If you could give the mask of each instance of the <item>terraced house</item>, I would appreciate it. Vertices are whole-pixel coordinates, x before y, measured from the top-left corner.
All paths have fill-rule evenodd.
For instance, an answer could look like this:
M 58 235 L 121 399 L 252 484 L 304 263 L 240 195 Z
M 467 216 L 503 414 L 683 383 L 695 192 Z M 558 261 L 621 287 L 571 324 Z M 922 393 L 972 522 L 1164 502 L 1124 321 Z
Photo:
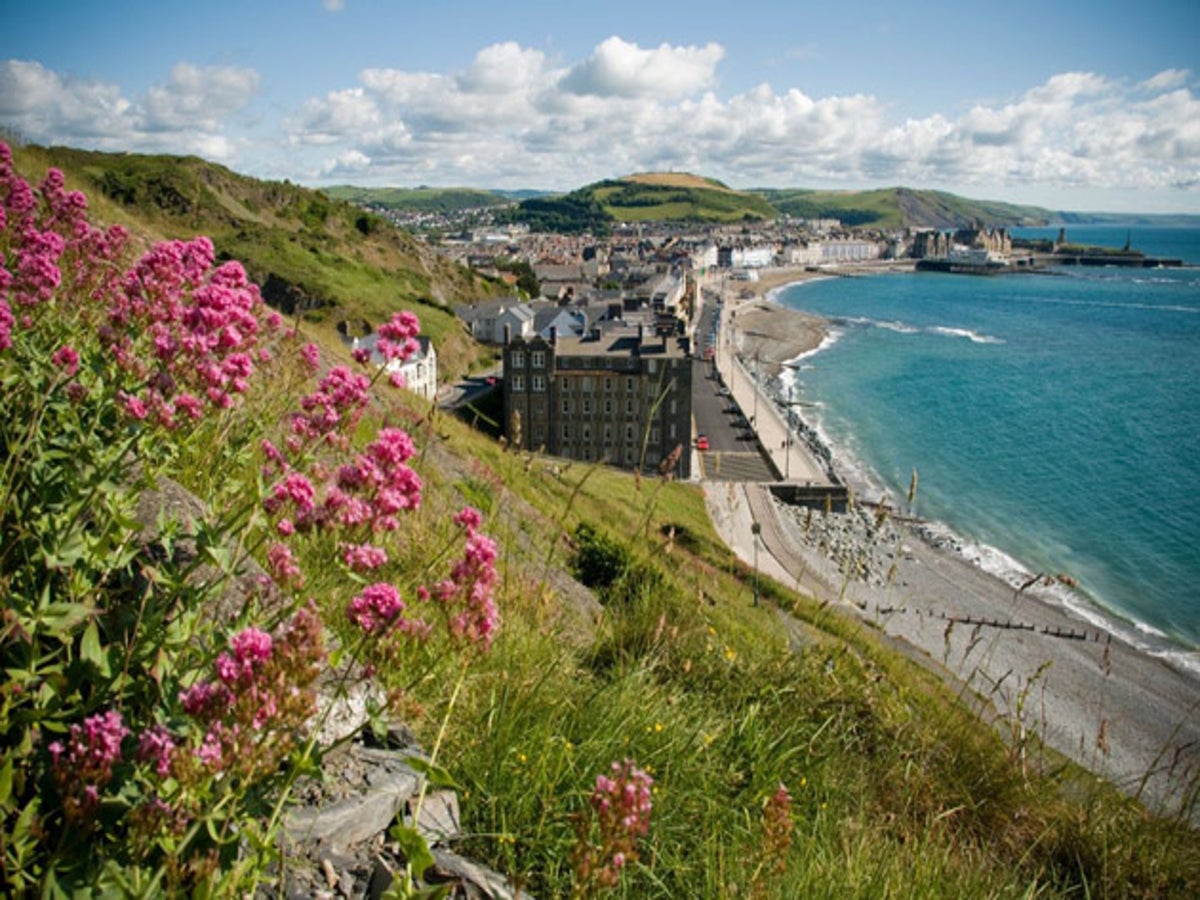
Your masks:
M 676 478 L 690 478 L 690 461 L 692 360 L 688 339 L 621 322 L 597 324 L 584 337 L 560 337 L 555 329 L 547 336 L 509 337 L 503 351 L 505 415 L 509 437 L 518 446 L 585 462 L 603 462 L 620 467 L 655 472 L 678 446 L 680 450 L 671 468 Z

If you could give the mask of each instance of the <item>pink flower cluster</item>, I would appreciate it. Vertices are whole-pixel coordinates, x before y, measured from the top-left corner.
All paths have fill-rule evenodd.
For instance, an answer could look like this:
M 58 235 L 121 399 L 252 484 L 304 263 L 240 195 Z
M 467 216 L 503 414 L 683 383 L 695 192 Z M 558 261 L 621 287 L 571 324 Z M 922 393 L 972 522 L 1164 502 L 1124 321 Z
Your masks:
M 638 859 L 636 840 L 647 833 L 652 809 L 652 791 L 653 779 L 630 760 L 612 763 L 611 776 L 599 775 L 589 801 L 598 823 L 598 843 L 590 842 L 581 827 L 578 843 L 572 856 L 581 889 L 589 886 L 612 887 L 616 885 L 621 871 L 627 864 Z
M 785 785 L 781 782 L 777 789 L 765 802 L 763 808 L 763 849 L 766 856 L 773 864 L 774 871 L 781 872 L 786 868 L 786 858 L 792 844 L 794 825 L 792 815 L 792 798 Z
M 325 486 L 323 499 L 318 500 L 318 492 L 306 475 L 292 470 L 273 486 L 264 504 L 269 513 L 284 515 L 277 527 L 285 536 L 295 530 L 330 529 L 334 528 L 361 529 L 372 533 L 396 530 L 399 526 L 398 513 L 416 508 L 420 505 L 422 485 L 420 478 L 406 463 L 416 452 L 411 437 L 401 429 L 384 428 L 353 462 L 339 467 L 331 482 Z M 372 554 L 356 551 L 346 563 L 353 568 L 363 565 Z M 272 446 L 268 452 L 277 466 L 286 467 L 286 462 Z M 376 565 L 382 564 L 375 552 Z
M 388 361 L 405 361 L 420 349 L 416 338 L 420 329 L 419 319 L 410 311 L 402 311 L 393 315 L 392 319 L 378 328 L 379 339 L 376 344 L 376 351 Z
M 348 435 L 358 422 L 370 401 L 370 380 L 361 373 L 355 374 L 343 365 L 333 368 L 322 377 L 318 384 L 317 390 L 301 399 L 301 411 L 292 414 L 291 425 L 292 433 L 288 440 L 288 448 L 296 457 L 308 448 L 328 442 L 344 447 Z
M 112 710 L 86 718 L 81 724 L 72 725 L 65 745 L 60 741 L 53 741 L 47 748 L 51 757 L 51 774 L 63 800 L 65 815 L 70 822 L 82 822 L 89 818 L 99 806 L 100 792 L 112 778 L 114 764 L 121 759 L 121 741 L 129 733 L 119 712 Z
M 205 729 L 202 739 L 192 755 L 208 770 L 269 771 L 290 751 L 296 734 L 315 708 L 313 685 L 324 658 L 320 619 L 312 605 L 299 610 L 279 638 L 251 626 L 231 638 L 229 650 L 220 654 L 214 663 L 217 679 L 200 681 L 178 694 L 183 710 Z
M 347 612 L 351 622 L 368 634 L 380 635 L 393 632 L 423 638 L 429 635 L 429 627 L 424 621 L 405 617 L 406 606 L 395 586 L 385 583 L 378 583 L 369 586 L 351 600 Z
M 449 608 L 461 604 L 462 610 L 449 618 L 450 630 L 454 637 L 487 651 L 490 647 L 499 624 L 499 614 L 495 603 L 494 592 L 498 577 L 495 567 L 497 555 L 495 543 L 489 538 L 470 529 L 463 556 L 453 567 L 449 578 L 438 585 L 436 593 L 438 600 Z
M 130 377 L 124 390 L 116 380 L 120 405 L 131 418 L 152 420 L 167 427 L 202 417 L 205 407 L 226 408 L 247 388 L 254 366 L 261 298 L 240 264 L 231 261 L 215 267 L 213 245 L 207 238 L 159 243 L 123 274 L 120 265 L 127 243 L 127 233 L 118 226 L 103 232 L 86 222 L 87 200 L 81 193 L 65 190 L 63 173 L 51 168 L 36 194 L 14 170 L 9 147 L 0 142 L 0 233 L 7 237 L 8 251 L 4 266 L 0 266 L 0 352 L 11 347 L 15 320 L 10 300 L 21 310 L 20 327 L 32 330 L 41 320 L 85 324 L 98 336 L 109 360 Z M 72 378 L 78 365 L 77 349 L 63 347 L 52 361 Z M 72 383 L 71 396 L 82 397 L 87 391 Z
M 174 241 L 156 244 L 124 277 L 121 291 L 114 293 L 108 308 L 108 324 L 101 333 L 120 366 L 146 385 L 138 399 L 160 424 L 173 427 L 177 413 L 192 419 L 201 416 L 205 402 L 213 408 L 230 408 L 234 395 L 246 392 L 253 371 L 262 302 L 257 286 L 249 282 L 241 264 L 231 261 L 214 268 L 214 250 L 210 239 L 200 237 L 188 242 Z M 140 352 L 141 342 L 149 341 L 150 352 Z

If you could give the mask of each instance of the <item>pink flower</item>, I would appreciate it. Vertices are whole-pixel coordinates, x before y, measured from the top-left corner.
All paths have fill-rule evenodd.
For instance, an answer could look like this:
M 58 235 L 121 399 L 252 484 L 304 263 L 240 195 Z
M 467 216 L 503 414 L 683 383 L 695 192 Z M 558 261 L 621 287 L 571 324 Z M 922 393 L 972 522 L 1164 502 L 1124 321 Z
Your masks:
M 406 608 L 398 590 L 392 585 L 385 583 L 377 583 L 366 588 L 350 602 L 347 612 L 351 621 L 368 634 L 381 634 L 392 629 L 417 636 L 423 636 L 427 630 L 425 624 L 419 620 L 407 620 L 403 614 Z
M 12 343 L 11 334 L 14 322 L 14 317 L 8 304 L 0 295 L 0 352 L 8 349 Z M 0 294 L 5 285 L 3 280 L 7 273 L 0 267 Z
M 343 546 L 343 560 L 347 567 L 353 571 L 360 572 L 376 569 L 386 564 L 388 560 L 387 552 L 382 548 L 366 544 L 360 545 L 348 544 Z
M 122 405 L 128 415 L 136 420 L 144 420 L 148 414 L 148 410 L 144 402 L 136 396 L 120 391 L 117 396 L 118 403 Z
M 303 578 L 301 568 L 292 555 L 290 548 L 281 543 L 276 543 L 269 548 L 267 556 L 269 568 L 278 583 L 285 585 L 293 584 L 299 586 L 303 584 Z M 290 526 L 290 521 L 285 519 L 280 522 L 278 526 L 282 526 L 285 522 Z
M 62 369 L 68 378 L 73 377 L 78 370 L 79 362 L 79 356 L 78 352 L 68 345 L 62 345 L 55 353 L 52 357 L 52 362 L 61 369 Z
M 494 599 L 494 589 L 498 578 L 495 568 L 496 546 L 486 535 L 471 533 L 467 539 L 463 557 L 451 570 L 450 577 L 439 586 L 439 598 L 445 605 L 461 605 L 463 610 L 449 619 L 449 626 L 453 636 L 478 646 L 485 651 L 489 650 L 499 624 L 499 615 Z
M 482 522 L 482 516 L 480 512 L 472 507 L 467 506 L 454 516 L 453 520 L 456 526 L 467 531 L 469 535 L 473 535 Z
M 321 362 L 320 357 L 320 351 L 316 344 L 310 342 L 301 347 L 300 354 L 304 363 L 311 371 L 315 372 L 319 370 Z
M 121 758 L 121 741 L 129 733 L 119 712 L 112 710 L 85 718 L 82 724 L 71 725 L 66 745 L 57 740 L 47 747 L 51 757 L 51 774 L 62 798 L 66 817 L 72 821 L 81 821 L 90 817 L 99 805 L 100 791 L 112 778 L 114 764 Z
M 167 777 L 170 773 L 170 764 L 176 745 L 171 733 L 163 726 L 155 725 L 140 734 L 137 757 L 141 762 L 154 762 L 156 773 L 161 777 Z

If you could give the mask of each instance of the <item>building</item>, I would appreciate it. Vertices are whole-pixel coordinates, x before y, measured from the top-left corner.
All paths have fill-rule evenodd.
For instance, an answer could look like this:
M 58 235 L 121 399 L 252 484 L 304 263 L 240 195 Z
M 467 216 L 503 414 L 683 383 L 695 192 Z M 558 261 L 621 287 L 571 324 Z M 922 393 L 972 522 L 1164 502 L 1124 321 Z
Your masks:
M 680 450 L 673 470 L 676 478 L 690 478 L 692 359 L 687 339 L 655 333 L 650 327 L 619 322 L 593 327 L 584 337 L 563 337 L 553 330 L 547 338 L 537 335 L 526 338 L 510 336 L 503 351 L 505 416 L 509 439 L 519 447 L 586 462 L 602 462 L 620 467 L 655 472 L 678 446 Z
M 386 366 L 388 372 L 399 372 L 404 380 L 404 386 L 409 390 L 428 400 L 435 400 L 438 389 L 437 351 L 428 337 L 420 336 L 416 338 L 420 349 L 404 362 L 397 360 L 385 361 L 376 348 L 379 334 L 373 333 L 362 338 L 354 338 L 352 345 L 353 350 L 365 349 L 371 352 L 371 364 Z
M 528 305 L 510 298 L 499 300 L 489 300 L 460 306 L 455 310 L 456 314 L 468 327 L 474 339 L 484 343 L 501 343 L 506 330 L 515 335 L 522 336 L 530 336 L 534 329 L 534 312 Z

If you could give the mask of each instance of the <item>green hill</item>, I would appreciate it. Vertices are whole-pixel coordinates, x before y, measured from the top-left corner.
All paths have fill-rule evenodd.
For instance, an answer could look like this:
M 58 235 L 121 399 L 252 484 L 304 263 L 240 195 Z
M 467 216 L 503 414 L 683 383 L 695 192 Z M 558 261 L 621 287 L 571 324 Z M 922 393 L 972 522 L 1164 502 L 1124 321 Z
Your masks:
M 201 233 L 212 238 L 219 257 L 241 260 L 269 303 L 289 315 L 302 314 L 306 323 L 330 331 L 344 323 L 375 325 L 401 308 L 413 308 L 420 316 L 424 331 L 436 342 L 443 365 L 449 373 L 466 370 L 479 352 L 450 311 L 455 303 L 497 292 L 497 286 L 450 262 L 384 219 L 328 194 L 285 182 L 268 182 L 244 176 L 198 158 L 91 152 L 59 147 L 14 147 L 16 168 L 37 178 L 50 166 L 63 170 L 69 186 L 86 192 L 96 221 L 123 224 L 142 240 L 189 238 Z
M 801 189 L 761 189 L 756 191 L 784 214 L 798 218 L 836 218 L 850 228 L 893 228 L 916 227 L 949 228 L 967 227 L 976 222 L 992 225 L 1043 225 L 1056 220 L 1058 214 L 1043 208 L 1010 204 L 996 201 L 978 201 L 943 192 L 896 187 L 864 191 L 824 191 Z
M 564 195 L 528 199 L 501 215 L 501 221 L 523 222 L 535 230 L 604 235 L 618 222 L 681 222 L 712 223 L 771 220 L 778 215 L 770 203 L 756 195 L 732 190 L 718 181 L 684 173 L 646 173 L 593 183 Z
M 383 188 L 367 188 L 348 185 L 339 185 L 326 188 L 324 192 L 331 197 L 361 206 L 372 206 L 390 210 L 439 213 L 447 213 L 476 208 L 502 206 L 514 201 L 508 197 L 498 192 L 472 188 L 432 188 L 428 187 L 408 188 L 393 187 Z

